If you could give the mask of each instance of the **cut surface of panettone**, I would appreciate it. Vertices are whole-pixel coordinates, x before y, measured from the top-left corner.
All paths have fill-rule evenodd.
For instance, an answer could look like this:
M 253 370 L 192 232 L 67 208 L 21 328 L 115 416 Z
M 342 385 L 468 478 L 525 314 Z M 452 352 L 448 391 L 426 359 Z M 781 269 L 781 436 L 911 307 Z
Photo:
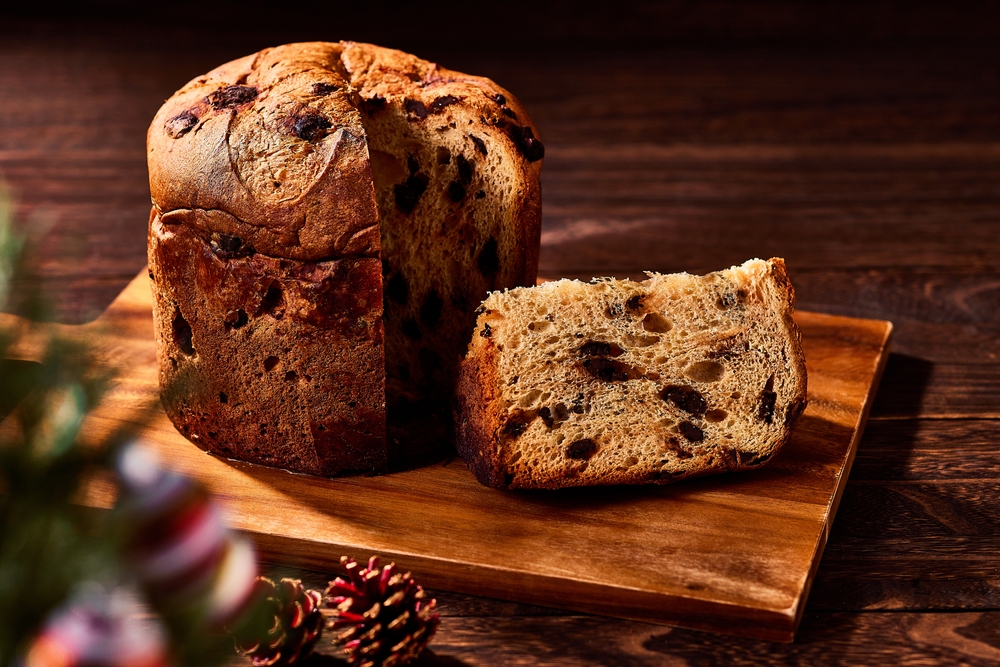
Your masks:
M 789 439 L 793 425 L 806 406 L 806 372 L 799 332 L 792 318 L 794 294 L 782 259 L 758 260 L 703 276 L 649 274 L 646 281 L 596 279 L 590 283 L 563 280 L 491 294 L 482 305 L 472 343 L 460 369 L 456 401 L 457 448 L 475 475 L 485 485 L 503 488 L 552 488 L 604 484 L 666 483 L 697 475 L 754 468 L 766 462 Z

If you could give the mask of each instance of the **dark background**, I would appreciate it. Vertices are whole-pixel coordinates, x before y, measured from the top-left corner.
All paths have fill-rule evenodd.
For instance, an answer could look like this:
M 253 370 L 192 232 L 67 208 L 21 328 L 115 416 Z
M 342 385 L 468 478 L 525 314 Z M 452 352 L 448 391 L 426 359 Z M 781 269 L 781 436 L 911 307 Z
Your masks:
M 674 2 L 334 3 L 256 0 L 242 3 L 0 3 L 0 173 L 16 198 L 20 219 L 35 229 L 46 227 L 35 278 L 55 300 L 54 320 L 79 323 L 96 316 L 145 264 L 145 230 L 149 207 L 144 132 L 158 106 L 185 82 L 225 61 L 288 41 L 350 39 L 401 48 L 454 69 L 489 76 L 521 98 L 545 141 L 541 274 L 549 276 L 640 275 L 643 270 L 705 272 L 757 257 L 785 256 L 802 309 L 894 321 L 893 354 L 878 394 L 794 645 L 753 642 L 464 596 L 439 594 L 445 621 L 426 664 L 997 664 L 1000 660 L 1000 136 L 1000 4 L 980 2 Z

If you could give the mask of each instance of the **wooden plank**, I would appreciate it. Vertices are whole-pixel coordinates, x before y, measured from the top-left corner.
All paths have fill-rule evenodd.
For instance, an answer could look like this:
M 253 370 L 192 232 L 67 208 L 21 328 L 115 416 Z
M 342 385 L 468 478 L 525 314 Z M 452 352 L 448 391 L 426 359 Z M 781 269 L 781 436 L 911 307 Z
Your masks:
M 142 433 L 173 467 L 204 481 L 225 499 L 233 525 L 251 534 L 264 554 L 328 568 L 343 553 L 379 552 L 420 574 L 428 585 L 522 601 L 784 640 L 791 640 L 840 498 L 870 402 L 872 388 L 882 370 L 891 326 L 885 322 L 799 313 L 810 376 L 810 404 L 790 444 L 764 469 L 739 475 L 699 479 L 665 487 L 573 489 L 558 493 L 499 492 L 480 486 L 459 460 L 384 476 L 323 479 L 209 457 L 182 438 L 161 412 L 142 427 Z M 87 337 L 122 374 L 115 390 L 86 424 L 86 439 L 97 438 L 131 420 L 158 398 L 148 279 L 143 271 L 96 323 L 80 327 L 56 327 L 65 334 Z M 95 483 L 88 502 L 105 507 L 113 501 L 113 490 Z M 28 344 L 20 352 L 28 358 L 33 353 Z

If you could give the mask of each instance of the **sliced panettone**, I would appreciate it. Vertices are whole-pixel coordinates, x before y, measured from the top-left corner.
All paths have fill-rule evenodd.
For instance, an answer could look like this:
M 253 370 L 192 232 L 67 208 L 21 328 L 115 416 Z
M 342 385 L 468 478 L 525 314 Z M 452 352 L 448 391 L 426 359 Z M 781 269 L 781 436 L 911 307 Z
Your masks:
M 482 484 L 504 488 L 553 488 L 600 484 L 665 483 L 696 475 L 753 468 L 764 463 L 789 439 L 793 425 L 806 406 L 806 371 L 798 330 L 792 318 L 794 294 L 782 259 L 758 260 L 704 276 L 652 274 L 643 282 L 598 279 L 588 284 L 569 279 L 493 293 L 484 301 L 469 351 L 460 368 L 456 402 L 457 446 L 466 462 Z

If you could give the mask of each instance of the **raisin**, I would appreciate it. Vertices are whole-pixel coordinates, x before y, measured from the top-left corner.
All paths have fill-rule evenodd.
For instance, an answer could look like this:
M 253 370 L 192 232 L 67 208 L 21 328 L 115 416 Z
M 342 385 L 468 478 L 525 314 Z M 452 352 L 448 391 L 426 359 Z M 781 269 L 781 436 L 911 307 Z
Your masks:
M 679 424 L 679 429 L 682 435 L 688 440 L 692 442 L 701 442 L 704 438 L 704 434 L 701 428 L 688 421 L 684 421 Z
M 528 162 L 533 162 L 543 159 L 545 150 L 541 141 L 534 137 L 533 132 L 529 126 L 524 127 L 512 126 L 509 129 L 509 135 L 518 149 Z
M 404 106 L 406 112 L 417 119 L 423 119 L 427 117 L 429 113 L 427 108 L 422 101 L 411 99 L 405 99 Z
M 498 248 L 496 238 L 491 235 L 482 248 L 477 259 L 477 265 L 481 273 L 485 276 L 490 276 L 495 275 L 499 267 Z
M 377 95 L 370 98 L 362 99 L 361 104 L 361 108 L 367 115 L 372 116 L 384 109 L 387 105 L 387 100 L 381 96 Z
M 579 350 L 579 353 L 586 356 L 608 356 L 615 357 L 619 356 L 623 353 L 623 349 L 615 343 L 609 343 L 597 341 L 592 341 L 584 344 Z
M 258 308 L 256 315 L 269 314 L 276 319 L 282 319 L 284 312 L 284 302 L 283 293 L 280 286 L 277 282 L 272 282 L 265 293 Z
M 504 435 L 516 437 L 522 434 L 527 428 L 528 422 L 530 422 L 533 416 L 517 410 L 504 425 L 501 431 Z
M 256 87 L 241 85 L 231 85 L 219 89 L 209 95 L 206 99 L 213 109 L 218 110 L 240 106 L 248 103 L 256 99 L 259 93 Z
M 547 427 L 551 428 L 554 424 L 554 420 L 552 416 L 551 411 L 549 407 L 544 407 L 539 410 L 539 416 Z
M 588 460 L 595 454 L 598 448 L 596 443 L 591 439 L 581 439 L 573 442 L 566 448 L 566 454 L 568 458 L 576 460 Z
M 294 370 L 287 371 L 284 377 L 284 380 L 290 382 L 297 380 L 298 376 L 297 372 Z
M 484 156 L 488 155 L 488 151 L 485 142 L 480 138 L 474 135 L 469 134 L 469 137 L 472 141 L 479 152 Z
M 228 404 L 228 395 L 224 392 L 220 392 L 218 396 L 219 396 L 219 402 L 223 404 Z
M 255 249 L 251 246 L 247 244 L 238 236 L 223 234 L 213 234 L 209 244 L 213 252 L 224 259 L 251 256 L 255 254 Z
M 473 175 L 473 167 L 471 162 L 462 155 L 459 155 L 456 159 L 456 163 L 458 174 L 458 182 L 466 186 L 471 183 Z
M 312 94 L 318 96 L 326 96 L 338 90 L 338 86 L 334 84 L 325 82 L 312 84 L 311 90 Z
M 393 301 L 404 306 L 408 301 L 409 291 L 407 281 L 401 272 L 397 272 L 386 284 L 386 295 Z
M 492 336 L 492 328 L 487 322 L 480 333 L 480 337 L 489 338 Z M 517 376 L 513 377 L 513 381 L 508 384 L 513 384 L 516 380 Z
M 501 106 L 501 111 L 504 115 L 508 117 L 516 120 L 517 116 L 515 112 L 507 106 Z
M 503 94 L 498 93 L 490 97 L 498 105 L 502 106 L 507 104 L 507 100 Z
M 443 302 L 436 290 L 432 289 L 428 294 L 420 310 L 420 320 L 425 326 L 433 328 L 440 322 Z
M 430 179 L 425 175 L 417 173 L 411 176 L 405 181 L 394 186 L 395 203 L 398 209 L 405 214 L 410 214 L 415 209 L 420 198 L 427 188 Z
M 583 363 L 583 367 L 592 375 L 605 382 L 611 382 L 626 381 L 630 379 L 632 369 L 629 365 L 603 357 L 592 357 L 587 359 Z
M 230 313 L 224 322 L 225 331 L 240 329 L 248 323 L 248 316 L 244 309 L 239 309 L 234 313 Z
M 328 119 L 321 115 L 316 113 L 305 113 L 294 118 L 292 128 L 295 135 L 301 139 L 312 142 L 325 135 L 327 130 L 331 128 L 332 124 Z
M 459 102 L 460 98 L 450 95 L 446 95 L 437 98 L 431 102 L 431 108 L 432 112 L 437 113 L 443 110 L 445 107 Z
M 740 466 L 740 453 L 735 449 L 728 447 L 720 447 L 718 451 L 718 456 L 725 469 L 728 471 L 737 470 Z
M 461 202 L 466 197 L 466 188 L 458 181 L 454 181 L 449 184 L 447 191 L 449 199 L 455 203 Z
M 572 401 L 572 412 L 579 414 L 583 414 L 585 411 L 584 403 L 585 397 L 583 393 L 579 393 L 576 398 Z
M 774 381 L 774 377 L 772 374 L 767 381 L 759 399 L 757 415 L 760 420 L 767 424 L 772 424 L 777 394 L 773 391 Z
M 634 295 L 627 300 L 625 305 L 627 309 L 632 310 L 636 310 L 641 307 L 644 295 Z
M 188 133 L 198 123 L 199 119 L 193 112 L 189 110 L 177 115 L 166 121 L 164 128 L 170 137 L 176 139 Z
M 553 409 L 555 421 L 562 422 L 568 420 L 570 415 L 569 411 L 567 407 L 564 403 L 560 402 L 555 404 Z
M 671 437 L 666 440 L 665 445 L 668 450 L 676 454 L 679 459 L 689 459 L 693 457 L 693 453 L 687 449 L 681 446 L 680 442 L 675 437 Z
M 416 321 L 412 319 L 403 320 L 401 327 L 403 333 L 408 337 L 414 340 L 420 340 L 422 337 L 422 333 Z
M 180 349 L 185 355 L 190 356 L 195 355 L 195 350 L 193 346 L 193 332 L 189 323 L 178 309 L 172 323 L 173 332 L 176 343 Z
M 672 403 L 682 410 L 690 414 L 701 417 L 707 411 L 707 404 L 701 393 L 692 387 L 676 385 L 668 385 L 661 390 L 660 397 L 664 400 Z

